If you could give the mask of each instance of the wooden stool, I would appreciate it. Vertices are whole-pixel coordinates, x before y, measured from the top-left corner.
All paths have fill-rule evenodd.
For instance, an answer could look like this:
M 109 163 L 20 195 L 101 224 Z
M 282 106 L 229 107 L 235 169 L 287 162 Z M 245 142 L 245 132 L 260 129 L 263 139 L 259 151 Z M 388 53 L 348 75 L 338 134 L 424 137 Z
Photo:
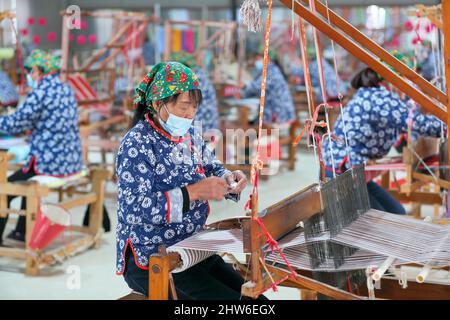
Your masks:
M 25 248 L 0 248 L 0 256 L 6 256 L 26 260 L 26 266 L 25 273 L 28 275 L 37 275 L 41 267 L 54 264 L 60 262 L 77 253 L 88 249 L 92 247 L 98 248 L 101 242 L 104 195 L 104 186 L 106 179 L 110 178 L 110 172 L 104 169 L 93 169 L 90 173 L 89 178 L 71 182 L 65 186 L 52 189 L 46 186 L 40 185 L 34 181 L 25 181 L 12 183 L 7 181 L 7 174 L 8 160 L 12 158 L 4 151 L 0 151 L 0 216 L 4 216 L 13 213 L 26 216 L 26 223 Z M 63 245 L 51 250 L 32 250 L 29 245 L 39 209 L 40 198 L 46 196 L 51 192 L 58 192 L 60 201 L 57 205 L 67 210 L 80 206 L 90 205 L 90 214 L 88 227 L 76 226 L 69 226 L 67 230 L 83 233 L 83 237 L 72 241 L 68 241 Z M 27 206 L 26 210 L 15 210 L 7 207 L 7 196 L 19 196 L 24 197 Z M 86 186 L 88 183 L 92 185 L 90 191 L 83 191 L 78 189 L 79 186 Z M 76 198 L 64 201 L 64 195 L 78 195 Z M 76 184 L 80 181 L 80 185 Z

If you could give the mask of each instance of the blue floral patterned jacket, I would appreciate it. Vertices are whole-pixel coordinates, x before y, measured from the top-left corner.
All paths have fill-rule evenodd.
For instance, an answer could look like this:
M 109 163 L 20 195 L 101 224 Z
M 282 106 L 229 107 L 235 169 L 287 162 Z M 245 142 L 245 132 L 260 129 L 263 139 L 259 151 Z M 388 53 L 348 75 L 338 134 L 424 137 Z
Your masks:
M 17 91 L 13 84 L 11 80 L 5 72 L 0 71 L 0 105 L 2 105 L 6 106 L 15 104 L 18 102 L 19 98 Z
M 338 98 L 338 94 L 339 94 L 337 86 L 336 75 L 334 68 L 324 59 L 322 59 L 322 65 L 324 74 L 325 86 L 327 98 L 329 100 Z M 309 63 L 309 68 L 311 83 L 312 86 L 315 90 L 314 101 L 316 105 L 323 102 L 322 92 L 320 82 L 320 76 L 318 64 L 316 58 Z M 348 90 L 348 83 L 344 81 L 339 78 L 339 88 L 342 95 L 346 94 Z M 303 68 L 298 68 L 292 71 L 294 74 L 299 76 L 302 82 L 304 79 L 304 75 Z
M 23 104 L 19 106 L 14 114 L 0 117 L 0 133 L 15 135 L 31 130 L 30 143 L 30 153 L 23 170 L 29 170 L 31 165 L 35 165 L 35 171 L 39 174 L 62 176 L 73 174 L 82 171 L 82 150 L 79 130 L 77 105 L 72 89 L 66 84 L 61 82 L 57 74 L 50 74 L 40 79 L 37 87 L 28 94 Z
M 130 247 L 133 252 L 136 265 L 143 269 L 147 269 L 150 255 L 157 252 L 160 245 L 170 246 L 194 234 L 203 229 L 210 210 L 208 201 L 192 200 L 188 211 L 183 212 L 183 195 L 180 188 L 197 182 L 209 176 L 217 176 L 221 177 L 229 173 L 206 147 L 200 133 L 191 129 L 187 135 L 176 140 L 158 127 L 153 122 L 147 115 L 145 120 L 139 121 L 124 137 L 118 151 L 116 162 L 116 171 L 118 179 L 118 222 L 116 232 L 117 238 L 117 274 L 123 274 L 125 263 L 125 251 Z
M 332 140 L 331 146 L 335 167 L 337 173 L 346 168 L 364 163 L 369 160 L 382 158 L 387 154 L 392 146 L 397 140 L 399 133 L 407 133 L 407 124 L 409 116 L 413 120 L 412 133 L 428 136 L 437 137 L 441 136 L 441 121 L 434 116 L 422 114 L 416 110 L 411 110 L 396 94 L 389 91 L 383 87 L 377 88 L 360 88 L 344 108 L 343 112 L 347 134 L 350 154 L 350 163 L 348 159 L 345 145 L 344 122 L 341 114 L 337 119 L 333 131 L 338 141 Z M 325 165 L 332 169 L 332 163 L 329 140 L 326 137 L 322 147 Z
M 269 63 L 267 70 L 266 90 L 265 97 L 265 104 L 263 120 L 265 124 L 276 123 L 284 123 L 292 121 L 295 119 L 295 109 L 289 87 L 280 70 L 274 63 Z M 255 80 L 250 83 L 241 91 L 244 98 L 255 96 L 260 97 L 261 88 L 262 72 L 259 72 Z
M 205 133 L 209 130 L 219 128 L 219 113 L 218 109 L 215 89 L 210 80 L 208 74 L 204 70 L 200 69 L 196 69 L 195 72 L 199 80 L 201 88 L 203 98 L 202 103 L 199 107 L 194 121 L 201 121 L 202 127 L 202 132 Z

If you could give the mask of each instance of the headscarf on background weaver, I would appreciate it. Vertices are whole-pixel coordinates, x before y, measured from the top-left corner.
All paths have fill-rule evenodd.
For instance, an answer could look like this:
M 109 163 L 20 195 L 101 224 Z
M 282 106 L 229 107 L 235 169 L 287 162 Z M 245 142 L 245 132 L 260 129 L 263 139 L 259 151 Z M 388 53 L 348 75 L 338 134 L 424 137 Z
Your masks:
M 36 66 L 42 71 L 44 75 L 46 75 L 51 73 L 56 72 L 60 69 L 60 57 L 52 55 L 46 51 L 38 49 L 34 49 L 30 54 L 25 61 L 24 66 L 27 69 L 31 69 Z

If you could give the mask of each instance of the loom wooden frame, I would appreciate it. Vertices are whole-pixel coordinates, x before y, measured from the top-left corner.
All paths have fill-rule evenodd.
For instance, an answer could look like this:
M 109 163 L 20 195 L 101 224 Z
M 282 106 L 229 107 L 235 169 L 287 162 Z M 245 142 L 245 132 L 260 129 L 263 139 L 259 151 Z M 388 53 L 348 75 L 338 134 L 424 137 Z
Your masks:
M 228 33 L 228 36 L 232 37 L 233 33 L 237 30 L 238 26 L 236 22 L 215 21 L 195 20 L 184 21 L 170 20 L 166 20 L 164 23 L 165 40 L 164 55 L 164 60 L 166 61 L 170 60 L 170 56 L 172 52 L 172 41 L 171 43 L 173 27 L 175 25 L 183 25 L 198 28 L 199 34 L 199 45 L 198 52 L 193 55 L 197 61 L 198 65 L 203 66 L 204 58 L 204 50 L 208 48 L 214 41 Z M 207 35 L 207 28 L 219 28 L 208 39 Z
M 290 276 L 290 272 L 270 265 L 265 265 L 264 269 L 272 274 L 263 277 L 260 260 L 262 256 L 261 247 L 266 241 L 265 236 L 257 222 L 249 219 L 244 221 L 242 231 L 244 236 L 243 240 L 244 252 L 252 253 L 250 264 L 251 271 L 249 276 L 250 280 L 243 285 L 241 294 L 252 297 L 256 297 L 263 291 L 271 286 L 273 281 L 277 281 L 286 278 L 287 284 L 299 288 L 313 290 L 334 298 L 356 300 L 366 299 L 320 282 L 309 277 L 299 274 L 294 278 Z M 320 192 L 316 185 L 312 185 L 271 206 L 259 214 L 270 234 L 277 239 L 293 230 L 299 221 L 305 220 L 320 211 Z M 169 275 L 178 263 L 173 256 L 161 253 L 149 257 L 149 300 L 167 300 L 169 296 Z
M 85 106 L 94 105 L 103 102 L 113 104 L 114 100 L 114 88 L 115 72 L 114 68 L 109 66 L 114 59 L 128 44 L 136 39 L 145 30 L 149 23 L 157 21 L 155 18 L 147 18 L 145 13 L 133 12 L 128 12 L 113 14 L 108 14 L 97 12 L 81 11 L 80 15 L 86 17 L 114 19 L 113 27 L 117 27 L 119 22 L 124 22 L 124 25 L 114 32 L 112 37 L 103 48 L 102 48 L 80 67 L 76 64 L 73 69 L 69 69 L 70 41 L 69 42 L 70 30 L 67 26 L 71 15 L 65 11 L 61 11 L 62 21 L 62 57 L 61 80 L 66 81 L 69 74 L 93 72 L 108 72 L 110 75 L 108 89 L 108 97 L 104 99 L 84 100 L 77 102 L 81 106 Z M 89 123 L 81 124 L 80 129 L 82 140 L 84 162 L 88 164 L 88 148 L 94 143 L 100 150 L 102 157 L 102 165 L 107 168 L 106 157 L 106 152 L 111 150 L 111 144 L 109 140 L 98 142 L 91 142 L 88 137 L 93 132 L 97 130 L 107 130 L 111 125 L 127 123 L 127 118 L 126 113 L 129 100 L 129 97 L 125 97 L 123 104 L 123 114 L 113 116 L 107 119 L 98 121 L 94 123 Z M 93 66 L 110 48 L 113 52 L 97 67 L 94 70 Z M 135 70 L 135 65 L 133 62 L 127 70 L 129 78 Z M 127 38 L 127 32 L 131 26 L 137 32 L 133 32 L 132 37 Z M 125 40 L 122 39 L 125 35 Z
M 104 186 L 105 180 L 110 178 L 111 175 L 109 171 L 102 169 L 93 169 L 88 179 L 80 179 L 79 182 L 83 185 L 90 183 L 92 186 L 90 191 L 86 192 L 78 190 L 76 182 L 67 186 L 51 189 L 45 186 L 42 186 L 37 183 L 23 182 L 16 182 L 12 183 L 7 181 L 8 161 L 14 159 L 14 155 L 8 153 L 4 150 L 0 150 L 0 215 L 3 216 L 12 213 L 26 216 L 26 240 L 24 249 L 16 248 L 0 248 L 0 256 L 5 256 L 26 260 L 25 274 L 30 275 L 37 275 L 41 267 L 52 265 L 65 259 L 76 253 L 84 251 L 92 247 L 97 248 L 101 245 L 104 193 Z M 59 201 L 57 205 L 67 210 L 77 207 L 90 204 L 90 214 L 88 227 L 72 226 L 67 229 L 79 232 L 83 234 L 81 238 L 71 241 L 67 241 L 62 245 L 50 250 L 33 250 L 29 248 L 29 244 L 37 216 L 40 198 L 46 196 L 51 192 L 57 192 L 59 197 Z M 7 207 L 7 195 L 21 196 L 25 199 L 27 206 L 27 210 L 12 210 Z M 79 196 L 69 200 L 64 200 L 65 195 L 70 196 L 75 194 Z

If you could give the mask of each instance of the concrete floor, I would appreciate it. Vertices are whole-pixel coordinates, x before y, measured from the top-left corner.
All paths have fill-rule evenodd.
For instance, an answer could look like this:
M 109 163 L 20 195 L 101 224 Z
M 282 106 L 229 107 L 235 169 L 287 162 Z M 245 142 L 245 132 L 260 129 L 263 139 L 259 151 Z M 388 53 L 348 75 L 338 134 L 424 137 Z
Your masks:
M 58 265 L 42 269 L 39 276 L 32 277 L 23 275 L 24 263 L 20 260 L 0 257 L 0 299 L 116 299 L 129 293 L 130 290 L 121 276 L 115 275 L 115 232 L 110 232 L 103 235 L 101 248 L 86 251 Z M 283 169 L 276 175 L 272 176 L 266 181 L 261 181 L 259 185 L 260 199 L 259 205 L 261 209 L 275 203 L 306 186 L 317 181 L 317 168 L 314 164 L 314 159 L 311 153 L 301 150 L 298 154 L 297 166 L 294 172 Z M 211 213 L 208 223 L 213 221 L 244 214 L 244 206 L 251 192 L 250 182 L 242 195 L 239 204 L 229 201 L 211 202 Z M 288 288 L 279 288 L 279 292 L 266 292 L 267 297 L 271 299 L 299 299 L 299 290 Z M 107 199 L 106 203 L 114 229 L 116 222 L 116 213 L 117 207 L 115 199 Z M 72 211 L 73 224 L 81 224 L 85 208 L 78 208 Z M 5 235 L 14 227 L 14 219 L 10 219 Z M 76 274 L 80 275 L 79 282 L 73 282 Z M 110 191 L 114 189 L 114 185 L 110 184 L 106 187 Z M 18 206 L 18 199 L 13 201 L 13 206 Z M 62 239 L 58 238 L 55 243 L 61 243 Z M 66 239 L 70 236 L 66 234 Z

